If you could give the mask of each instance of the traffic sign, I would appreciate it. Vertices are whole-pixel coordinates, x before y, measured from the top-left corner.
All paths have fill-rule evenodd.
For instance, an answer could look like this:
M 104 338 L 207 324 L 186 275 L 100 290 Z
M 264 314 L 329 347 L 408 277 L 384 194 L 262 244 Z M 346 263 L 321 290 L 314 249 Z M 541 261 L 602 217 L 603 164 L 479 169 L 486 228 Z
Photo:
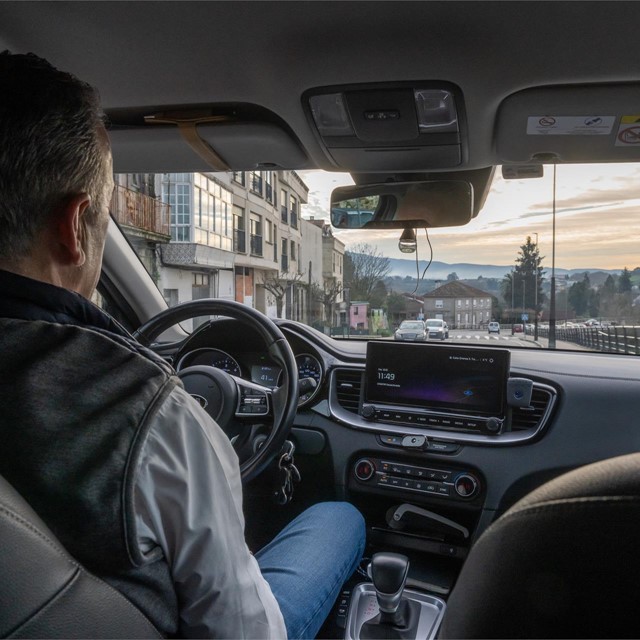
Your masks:
M 527 313 L 523 313 L 521 316 L 521 320 L 524 322 L 527 322 L 529 318 L 528 314 Z

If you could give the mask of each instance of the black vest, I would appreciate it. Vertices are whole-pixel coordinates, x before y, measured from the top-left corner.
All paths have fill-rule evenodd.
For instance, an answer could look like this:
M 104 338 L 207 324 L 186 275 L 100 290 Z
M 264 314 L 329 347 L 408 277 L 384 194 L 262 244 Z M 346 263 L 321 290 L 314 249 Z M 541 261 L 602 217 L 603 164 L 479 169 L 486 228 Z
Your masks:
M 0 472 L 24 497 L 72 555 L 88 569 L 109 583 L 139 607 L 165 636 L 175 635 L 178 627 L 178 607 L 169 568 L 158 547 L 145 557 L 139 553 L 136 536 L 133 503 L 134 476 L 141 448 L 156 411 L 179 382 L 168 365 L 136 343 L 91 304 L 69 292 L 38 282 L 28 289 L 46 293 L 44 306 L 13 298 L 4 285 L 8 275 L 0 272 Z M 57 322 L 53 321 L 52 308 L 57 304 Z M 9 283 L 15 284 L 17 276 L 10 276 Z M 26 285 L 36 282 L 20 278 Z M 48 320 L 34 320 L 39 314 Z M 14 318 L 23 315 L 29 320 Z

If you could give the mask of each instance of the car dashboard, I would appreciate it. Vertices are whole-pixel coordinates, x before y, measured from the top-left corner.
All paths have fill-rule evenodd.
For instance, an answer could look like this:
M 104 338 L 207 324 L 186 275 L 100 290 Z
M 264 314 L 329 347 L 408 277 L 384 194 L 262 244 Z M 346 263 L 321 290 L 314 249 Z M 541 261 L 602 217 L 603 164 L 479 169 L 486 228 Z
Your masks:
M 496 350 L 455 346 L 449 343 L 424 345 L 381 341 L 338 341 L 298 322 L 276 321 L 293 350 L 301 378 L 313 377 L 316 385 L 311 394 L 301 397 L 292 432 L 302 467 L 310 463 L 318 480 L 314 459 L 325 454 L 321 471 L 337 498 L 352 501 L 366 516 L 371 541 L 380 545 L 463 560 L 471 544 L 496 517 L 534 488 L 565 471 L 601 459 L 637 451 L 640 446 L 640 427 L 636 408 L 640 390 L 640 360 L 603 354 L 517 349 L 504 349 L 505 379 L 525 381 L 531 385 L 531 397 L 526 406 L 507 406 L 499 430 L 491 431 L 488 414 L 478 410 L 479 405 L 451 402 L 438 405 L 408 401 L 393 387 L 386 395 L 384 404 L 369 401 L 367 382 L 368 350 L 382 349 L 385 362 L 402 362 L 403 371 L 425 386 L 425 371 L 430 371 L 432 384 L 437 384 L 443 364 L 432 361 L 437 357 L 468 358 L 469 353 L 495 357 Z M 277 386 L 280 367 L 268 358 L 259 334 L 231 319 L 217 319 L 200 327 L 173 355 L 178 371 L 194 364 L 209 364 L 266 386 Z M 464 362 L 447 375 L 453 380 L 470 366 Z M 399 507 L 402 515 L 393 520 Z

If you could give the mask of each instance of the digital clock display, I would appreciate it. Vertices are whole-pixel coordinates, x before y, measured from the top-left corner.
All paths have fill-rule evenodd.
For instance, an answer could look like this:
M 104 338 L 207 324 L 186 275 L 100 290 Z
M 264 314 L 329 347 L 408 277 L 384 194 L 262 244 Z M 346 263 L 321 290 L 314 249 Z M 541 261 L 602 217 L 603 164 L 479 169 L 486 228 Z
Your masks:
M 436 410 L 442 409 L 477 415 L 502 417 L 505 413 L 505 398 L 510 356 L 507 350 L 459 347 L 448 347 L 437 345 L 408 345 L 394 343 L 370 342 L 367 348 L 365 401 L 370 403 L 415 407 Z

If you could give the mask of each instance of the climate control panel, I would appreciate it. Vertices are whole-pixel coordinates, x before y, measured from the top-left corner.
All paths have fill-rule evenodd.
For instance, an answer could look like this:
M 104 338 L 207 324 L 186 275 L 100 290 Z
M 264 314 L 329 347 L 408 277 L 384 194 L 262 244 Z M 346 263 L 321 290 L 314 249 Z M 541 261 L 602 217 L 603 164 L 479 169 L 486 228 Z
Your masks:
M 445 499 L 464 501 L 471 501 L 480 495 L 482 487 L 479 477 L 473 471 L 438 467 L 426 467 L 396 462 L 386 459 L 371 457 L 362 457 L 356 461 L 353 467 L 353 475 L 359 483 L 370 486 L 422 495 L 426 497 L 436 496 Z

